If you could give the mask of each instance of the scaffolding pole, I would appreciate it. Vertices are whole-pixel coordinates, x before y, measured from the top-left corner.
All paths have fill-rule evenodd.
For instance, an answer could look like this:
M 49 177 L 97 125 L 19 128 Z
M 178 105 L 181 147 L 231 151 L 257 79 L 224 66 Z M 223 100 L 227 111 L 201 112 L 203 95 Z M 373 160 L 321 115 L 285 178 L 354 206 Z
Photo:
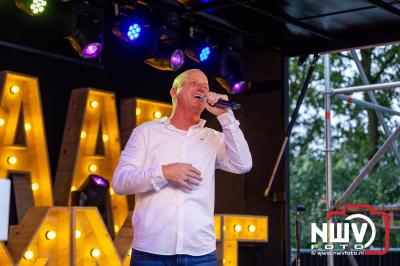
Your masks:
M 391 212 L 399 212 L 400 214 L 400 205 L 396 204 L 389 204 L 387 205 L 383 204 L 381 205 L 373 205 L 374 210 L 378 211 Z M 347 213 L 358 213 L 366 210 L 362 208 L 348 208 L 347 211 Z
M 365 108 L 374 110 L 378 112 L 385 113 L 392 115 L 400 116 L 400 112 L 380 105 L 369 103 L 369 102 L 353 98 L 350 96 L 342 94 L 338 94 L 340 95 L 335 95 L 335 98 L 345 101 L 346 101 L 353 104 L 358 105 Z M 389 134 L 390 136 L 390 131 Z
M 370 84 L 364 69 L 355 50 L 350 50 L 352 57 L 355 62 L 360 75 L 361 79 L 365 86 Z M 378 119 L 384 130 L 386 137 L 389 137 L 390 133 L 389 127 L 388 127 L 382 114 L 377 110 L 375 110 Z M 396 159 L 397 165 L 400 165 L 400 155 L 397 148 L 397 142 L 392 142 L 391 147 Z M 378 105 L 378 103 L 372 91 L 367 91 L 367 94 L 372 104 Z
M 331 95 L 333 96 L 339 94 L 349 94 L 359 92 L 363 92 L 376 90 L 389 89 L 394 89 L 400 87 L 400 82 L 398 81 L 396 82 L 385 83 L 379 84 L 367 85 L 359 86 L 344 88 L 335 89 L 331 91 Z
M 325 142 L 326 148 L 325 152 L 326 158 L 326 163 L 325 167 L 326 175 L 326 211 L 329 211 L 331 209 L 332 201 L 332 175 L 331 152 L 331 98 L 330 71 L 330 54 L 325 54 L 324 57 L 324 67 L 325 89 Z M 327 256 L 327 266 L 334 266 L 334 260 L 333 255 L 329 254 Z M 331 220 L 328 223 L 328 231 L 330 230 Z M 328 244 L 330 244 L 330 237 L 328 237 Z

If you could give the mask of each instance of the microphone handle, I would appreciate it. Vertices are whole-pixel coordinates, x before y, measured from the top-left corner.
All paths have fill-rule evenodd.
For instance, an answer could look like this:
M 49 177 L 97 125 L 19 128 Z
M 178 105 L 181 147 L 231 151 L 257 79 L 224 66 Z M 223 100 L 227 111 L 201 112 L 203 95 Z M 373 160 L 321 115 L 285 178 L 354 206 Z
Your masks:
M 218 100 L 215 105 L 219 107 L 226 108 L 230 108 L 236 110 L 240 108 L 241 106 L 241 104 L 235 102 L 231 102 L 223 100 Z

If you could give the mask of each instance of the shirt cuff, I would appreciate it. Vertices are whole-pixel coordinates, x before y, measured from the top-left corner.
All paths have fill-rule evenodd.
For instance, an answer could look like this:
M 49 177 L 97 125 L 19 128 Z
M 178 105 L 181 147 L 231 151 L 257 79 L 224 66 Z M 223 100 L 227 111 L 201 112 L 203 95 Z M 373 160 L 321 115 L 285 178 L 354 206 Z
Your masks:
M 217 117 L 217 118 L 223 128 L 224 127 L 234 124 L 240 125 L 238 119 L 237 121 L 234 115 L 232 110 L 229 109 L 227 112 L 218 116 Z
M 162 166 L 160 165 L 158 166 L 153 168 L 152 170 L 153 170 L 151 174 L 152 178 L 151 179 L 151 183 L 155 191 L 158 191 L 166 185 L 168 184 L 168 182 L 163 175 L 162 168 Z

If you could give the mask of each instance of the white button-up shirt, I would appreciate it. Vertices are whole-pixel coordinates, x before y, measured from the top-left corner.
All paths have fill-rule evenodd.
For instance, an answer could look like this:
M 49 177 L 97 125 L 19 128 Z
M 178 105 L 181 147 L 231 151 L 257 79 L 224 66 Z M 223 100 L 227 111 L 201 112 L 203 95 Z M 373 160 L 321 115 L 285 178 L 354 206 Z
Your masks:
M 134 233 L 133 248 L 140 251 L 163 255 L 186 254 L 195 256 L 204 255 L 216 250 L 216 241 L 214 229 L 214 218 L 215 168 L 235 173 L 246 173 L 252 168 L 252 160 L 248 145 L 239 126 L 239 121 L 235 119 L 234 114 L 230 111 L 217 117 L 223 129 L 223 133 L 204 127 L 205 119 L 193 126 L 186 131 L 178 129 L 171 124 L 169 119 L 165 117 L 159 120 L 145 123 L 135 128 L 122 153 L 112 181 L 112 187 L 117 194 L 136 194 L 134 212 L 132 218 Z M 199 186 L 194 186 L 192 191 L 171 184 L 164 178 L 161 166 L 177 162 L 189 163 L 200 171 L 202 179 Z

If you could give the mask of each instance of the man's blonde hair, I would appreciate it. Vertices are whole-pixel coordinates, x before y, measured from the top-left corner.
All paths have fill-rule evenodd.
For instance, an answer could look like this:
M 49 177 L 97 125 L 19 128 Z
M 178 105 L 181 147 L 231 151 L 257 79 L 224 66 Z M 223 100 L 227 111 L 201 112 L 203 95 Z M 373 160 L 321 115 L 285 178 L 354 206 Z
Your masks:
M 190 74 L 192 72 L 196 72 L 198 71 L 203 72 L 199 69 L 190 69 L 188 70 L 187 70 L 178 75 L 174 80 L 172 86 L 172 88 L 176 88 L 177 90 L 177 91 L 181 88 L 183 83 L 186 79 L 189 73 Z M 172 103 L 174 103 L 174 98 L 172 98 Z
M 178 75 L 174 80 L 172 86 L 172 88 L 180 88 L 188 75 L 189 74 L 192 72 L 203 72 L 199 69 L 191 69 L 187 70 Z

